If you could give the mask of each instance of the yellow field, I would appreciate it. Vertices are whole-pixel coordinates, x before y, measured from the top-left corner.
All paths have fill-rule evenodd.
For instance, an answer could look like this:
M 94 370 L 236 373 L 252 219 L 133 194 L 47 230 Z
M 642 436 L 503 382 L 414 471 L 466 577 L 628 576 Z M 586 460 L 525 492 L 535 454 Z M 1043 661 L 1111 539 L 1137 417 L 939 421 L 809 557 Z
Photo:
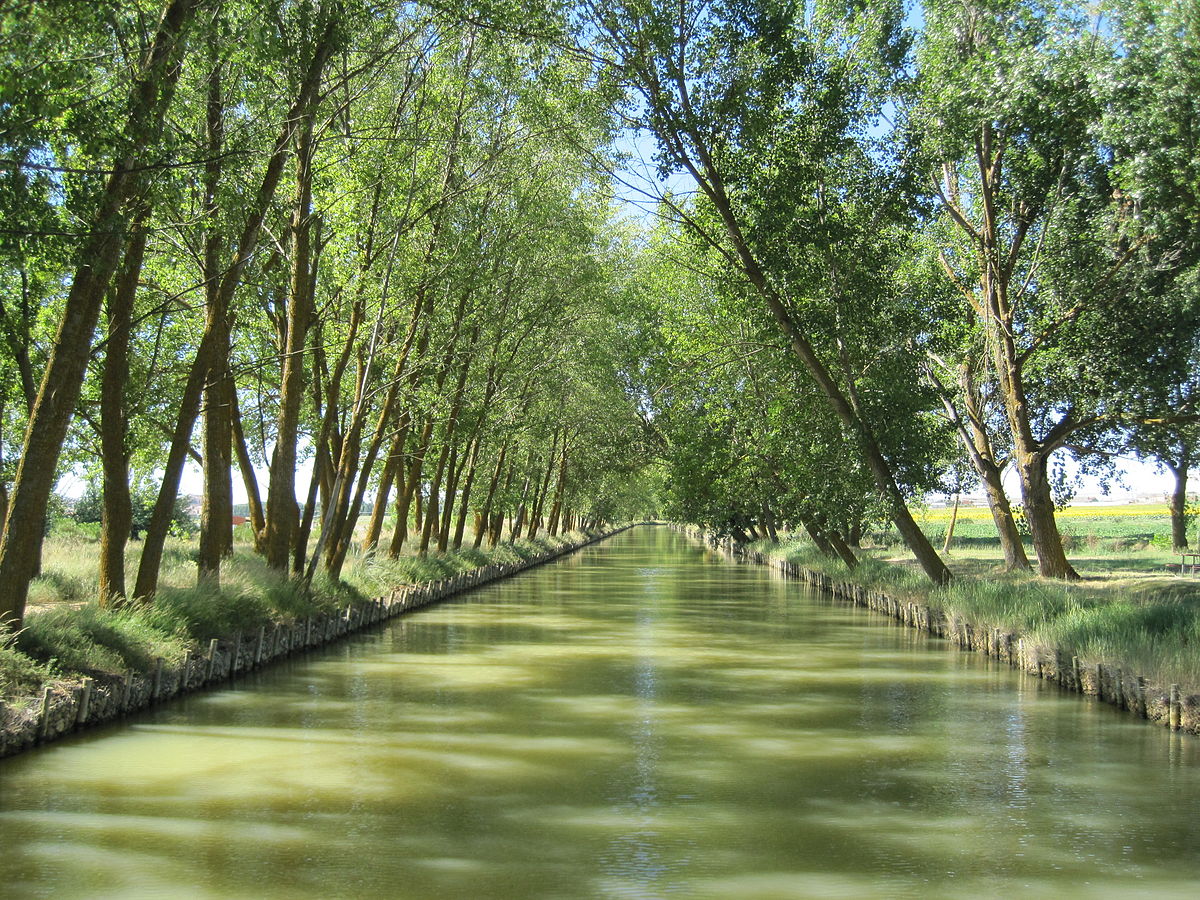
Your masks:
M 1150 504 L 1091 505 L 1087 506 L 1069 507 L 1057 513 L 1057 518 L 1109 518 L 1143 516 L 1169 516 L 1169 507 L 1165 503 Z M 952 515 L 952 508 L 938 509 L 916 510 L 913 515 L 920 521 L 932 523 L 937 522 L 949 522 Z M 991 520 L 991 514 L 986 506 L 959 507 L 958 517 L 959 521 Z

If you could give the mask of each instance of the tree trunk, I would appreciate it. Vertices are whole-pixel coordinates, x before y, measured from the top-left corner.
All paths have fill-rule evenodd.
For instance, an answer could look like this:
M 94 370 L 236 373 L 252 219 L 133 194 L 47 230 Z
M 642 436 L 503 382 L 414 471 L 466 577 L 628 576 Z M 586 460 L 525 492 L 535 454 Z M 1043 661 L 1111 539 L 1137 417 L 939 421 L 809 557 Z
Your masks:
M 203 490 L 198 560 L 198 580 L 219 587 L 221 562 L 232 550 L 232 439 L 231 400 L 234 389 L 229 368 L 232 323 L 228 300 L 221 288 L 220 260 L 224 242 L 217 228 L 219 177 L 224 128 L 219 56 L 215 31 L 210 37 L 211 70 L 206 122 L 206 150 L 209 156 L 206 171 L 203 207 L 208 223 L 208 234 L 205 242 L 203 266 L 206 289 L 206 328 L 212 335 L 208 374 L 203 401 Z
M 101 523 L 98 593 L 100 604 L 106 606 L 126 597 L 125 548 L 130 536 L 133 514 L 129 483 L 128 415 L 125 392 L 134 303 L 145 251 L 147 236 L 143 221 L 135 224 L 122 272 L 108 305 L 108 326 L 101 390 L 101 459 L 103 470 L 103 503 Z
M 545 473 L 535 494 L 532 507 L 527 537 L 533 540 L 542 524 L 542 517 L 544 505 L 549 489 L 550 480 L 553 476 L 556 466 L 560 438 L 562 434 L 561 427 L 556 427 L 553 434 L 553 438 Z
M 393 442 L 381 477 L 381 481 L 376 494 L 372 514 L 363 543 L 363 554 L 371 554 L 376 550 L 382 531 L 392 488 L 397 475 L 403 468 L 403 448 L 408 435 L 409 420 L 406 414 Z
M 522 485 L 521 495 L 516 510 L 516 514 L 510 529 L 510 539 L 515 540 L 520 537 L 524 527 L 527 513 L 527 504 L 526 502 L 531 481 L 530 477 L 527 474 Z
M 173 516 L 183 469 L 188 453 L 192 430 L 199 411 L 204 383 L 208 369 L 207 364 L 211 334 L 206 332 L 201 338 L 182 396 L 157 498 L 144 538 L 134 594 L 136 600 L 143 603 L 151 602 L 156 592 L 163 550 Z
M 1178 466 L 1167 463 L 1167 467 L 1173 475 L 1175 480 L 1170 502 L 1170 512 L 1172 531 L 1172 544 L 1175 552 L 1186 552 L 1189 548 L 1187 533 L 1187 495 L 1188 473 L 1190 466 L 1190 453 L 1185 453 Z
M 809 536 L 821 554 L 829 558 L 833 558 L 837 555 L 833 546 L 826 537 L 824 532 L 811 520 L 797 516 L 797 520 Z
M 397 557 L 408 535 L 408 519 L 409 511 L 415 495 L 419 498 L 420 484 L 424 459 L 430 444 L 434 425 L 431 417 L 426 421 L 418 440 L 418 445 L 409 463 L 404 485 L 397 500 L 397 518 L 389 548 L 388 556 L 393 559 Z
M 28 426 L 9 504 L 9 514 L 0 544 L 0 619 L 17 631 L 22 625 L 30 580 L 40 560 L 42 528 L 68 427 L 81 391 L 105 291 L 121 260 L 125 244 L 125 210 L 128 200 L 146 185 L 149 170 L 138 165 L 142 160 L 129 156 L 116 160 L 78 256 L 79 260 Z M 130 113 L 124 131 L 127 145 L 139 151 L 156 148 L 179 75 L 184 35 L 198 0 L 170 0 L 130 96 Z
M 440 493 L 449 451 L 448 443 L 443 442 L 439 455 L 434 478 L 430 486 L 430 492 L 426 507 L 422 524 L 419 552 L 422 556 L 428 552 L 430 542 L 435 528 L 439 523 Z
M 500 477 L 503 470 L 508 447 L 508 439 L 502 446 L 498 456 L 496 465 L 489 483 L 488 491 L 480 515 L 481 526 L 476 529 L 473 546 L 477 550 L 481 545 L 485 532 L 489 529 L 492 512 L 492 507 Z
M 231 430 L 248 503 L 249 515 L 255 550 L 261 553 L 261 543 L 265 526 L 265 518 L 255 470 L 249 452 L 242 424 L 236 389 L 236 386 L 230 395 Z
M 293 262 L 287 314 L 287 330 L 283 353 L 279 410 L 276 425 L 277 441 L 270 468 L 264 545 L 267 566 L 278 571 L 287 572 L 294 540 L 299 529 L 299 511 L 295 496 L 296 446 L 300 409 L 304 393 L 305 356 L 306 342 L 313 316 L 312 239 L 313 120 L 310 113 L 301 124 L 296 143 L 297 188 L 291 223 Z
M 943 554 L 948 553 L 951 546 L 957 521 L 960 503 L 960 493 L 956 491 L 951 520 L 948 526 L 942 549 Z
M 828 540 L 839 558 L 844 562 L 848 569 L 852 570 L 857 566 L 858 561 L 850 548 L 846 543 L 837 529 L 832 529 L 827 534 Z
M 975 377 L 973 360 L 967 360 L 958 367 L 958 378 L 961 395 L 966 415 L 961 416 L 950 397 L 934 376 L 933 380 L 948 416 L 955 427 L 965 451 L 981 481 L 1005 559 L 1006 571 L 1028 571 L 1031 567 L 1002 482 L 1002 464 L 997 461 L 986 423 L 987 418 Z
M 557 535 L 559 526 L 566 479 L 568 457 L 564 446 L 559 469 L 559 473 L 547 528 L 548 535 L 552 537 Z
M 764 503 L 762 507 L 762 518 L 764 527 L 766 530 L 768 538 L 773 544 L 778 544 L 779 540 L 775 522 L 768 506 Z
M 477 465 L 481 442 L 478 436 L 472 443 L 470 455 L 467 464 L 467 474 L 459 501 L 459 513 L 455 527 L 451 547 L 455 550 L 460 549 L 464 538 L 466 521 L 470 508 L 470 501 L 474 482 L 477 472 Z
M 1047 472 L 1047 457 L 1043 452 L 1028 456 L 1018 449 L 1017 458 L 1017 468 L 1021 483 L 1026 520 L 1029 524 L 1033 545 L 1039 560 L 1039 571 L 1044 577 L 1073 580 L 1077 580 L 1079 576 L 1067 559 L 1057 527 L 1050 483 Z
M 298 529 L 292 548 L 292 559 L 291 570 L 294 575 L 299 575 L 304 571 L 307 558 L 308 544 L 312 525 L 318 505 L 318 493 L 326 474 L 328 454 L 316 453 L 314 459 L 314 465 L 300 517 Z M 324 507 L 326 513 L 329 508 L 327 503 Z
M 456 443 L 452 448 L 448 462 L 440 524 L 435 526 L 437 530 L 437 548 L 440 553 L 446 552 L 449 544 L 449 536 L 453 512 L 455 505 L 458 481 L 461 475 L 461 466 L 458 460 L 458 448 Z

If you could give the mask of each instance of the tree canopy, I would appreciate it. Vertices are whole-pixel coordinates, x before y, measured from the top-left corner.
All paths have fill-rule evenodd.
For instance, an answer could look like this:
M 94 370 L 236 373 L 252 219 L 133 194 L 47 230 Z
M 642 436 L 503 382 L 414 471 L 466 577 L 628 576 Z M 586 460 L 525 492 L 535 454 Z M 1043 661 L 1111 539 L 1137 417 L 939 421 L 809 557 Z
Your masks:
M 1073 577 L 1055 526 L 1055 460 L 1068 451 L 1096 461 L 1127 445 L 1186 476 L 1194 454 L 1197 287 L 1196 11 L 1185 1 L 1123 3 L 1110 14 L 1055 0 L 926 0 L 919 21 L 895 0 L 811 4 L 779 0 L 621 0 L 611 3 L 391 3 L 374 0 L 164 0 L 153 15 L 144 2 L 0 4 L 0 617 L 20 622 L 56 480 L 68 470 L 86 476 L 102 522 L 99 597 L 150 603 L 187 460 L 204 467 L 197 578 L 216 583 L 232 544 L 233 480 L 242 481 L 255 546 L 271 567 L 310 579 L 318 567 L 336 576 L 350 553 L 426 552 L 643 515 L 666 514 L 748 537 L 804 527 L 821 548 L 849 560 L 866 525 L 892 521 L 931 580 L 951 577 L 908 509 L 968 464 L 985 487 L 1010 568 L 1027 566 L 1000 474 L 1012 465 L 1042 573 Z M 652 145 L 658 203 L 646 216 L 626 207 L 619 184 L 630 153 Z M 135 520 L 145 529 L 137 572 L 127 581 L 124 554 Z

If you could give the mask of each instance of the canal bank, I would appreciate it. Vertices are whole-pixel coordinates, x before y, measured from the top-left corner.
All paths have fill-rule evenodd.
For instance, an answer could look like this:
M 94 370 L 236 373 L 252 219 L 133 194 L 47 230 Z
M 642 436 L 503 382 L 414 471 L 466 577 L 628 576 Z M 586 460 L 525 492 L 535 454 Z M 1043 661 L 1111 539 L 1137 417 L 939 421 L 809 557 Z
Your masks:
M 142 711 L 158 703 L 196 691 L 208 689 L 292 655 L 323 646 L 399 616 L 539 566 L 631 528 L 635 523 L 584 536 L 518 562 L 481 566 L 449 578 L 397 586 L 387 594 L 329 612 L 292 621 L 276 621 L 255 630 L 211 639 L 205 647 L 187 651 L 180 659 L 157 658 L 151 672 L 128 672 L 119 677 L 56 680 L 45 685 L 37 701 L 12 710 L 0 703 L 0 758 L 21 752 L 78 731 Z
M 674 525 L 676 529 L 737 560 L 770 567 L 856 605 L 887 615 L 903 624 L 946 639 L 961 650 L 983 654 L 1071 692 L 1096 699 L 1154 724 L 1195 735 L 1200 734 L 1200 695 L 1185 693 L 1178 684 L 1156 685 L 1143 676 L 1103 662 L 1085 660 L 1058 647 L 1042 646 L 1011 630 L 981 626 L 958 617 L 949 617 L 937 606 L 898 598 L 847 580 L 839 580 L 823 573 L 745 546 L 728 537 L 720 537 L 691 526 Z
M 1018 896 L 1184 898 L 1200 892 L 1200 742 L 1114 714 L 980 654 L 946 653 L 944 641 L 831 596 L 765 566 L 731 565 L 723 556 L 666 528 L 636 528 L 515 578 L 505 579 L 243 676 L 231 685 L 162 703 L 127 722 L 91 729 L 0 765 L 0 879 L 7 900 L 194 896 L 214 900 L 375 900 L 558 900 L 853 898 L 942 898 Z

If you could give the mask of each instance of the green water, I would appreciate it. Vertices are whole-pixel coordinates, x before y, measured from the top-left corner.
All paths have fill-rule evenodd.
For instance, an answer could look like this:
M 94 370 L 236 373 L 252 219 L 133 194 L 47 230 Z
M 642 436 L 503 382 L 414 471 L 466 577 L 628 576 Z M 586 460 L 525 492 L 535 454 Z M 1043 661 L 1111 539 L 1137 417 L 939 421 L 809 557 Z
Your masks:
M 0 764 L 0 897 L 426 898 L 1185 897 L 1200 897 L 1200 741 L 1142 724 L 862 611 L 816 596 L 762 568 L 729 564 L 666 529 L 640 528 L 553 564 L 204 695 Z

